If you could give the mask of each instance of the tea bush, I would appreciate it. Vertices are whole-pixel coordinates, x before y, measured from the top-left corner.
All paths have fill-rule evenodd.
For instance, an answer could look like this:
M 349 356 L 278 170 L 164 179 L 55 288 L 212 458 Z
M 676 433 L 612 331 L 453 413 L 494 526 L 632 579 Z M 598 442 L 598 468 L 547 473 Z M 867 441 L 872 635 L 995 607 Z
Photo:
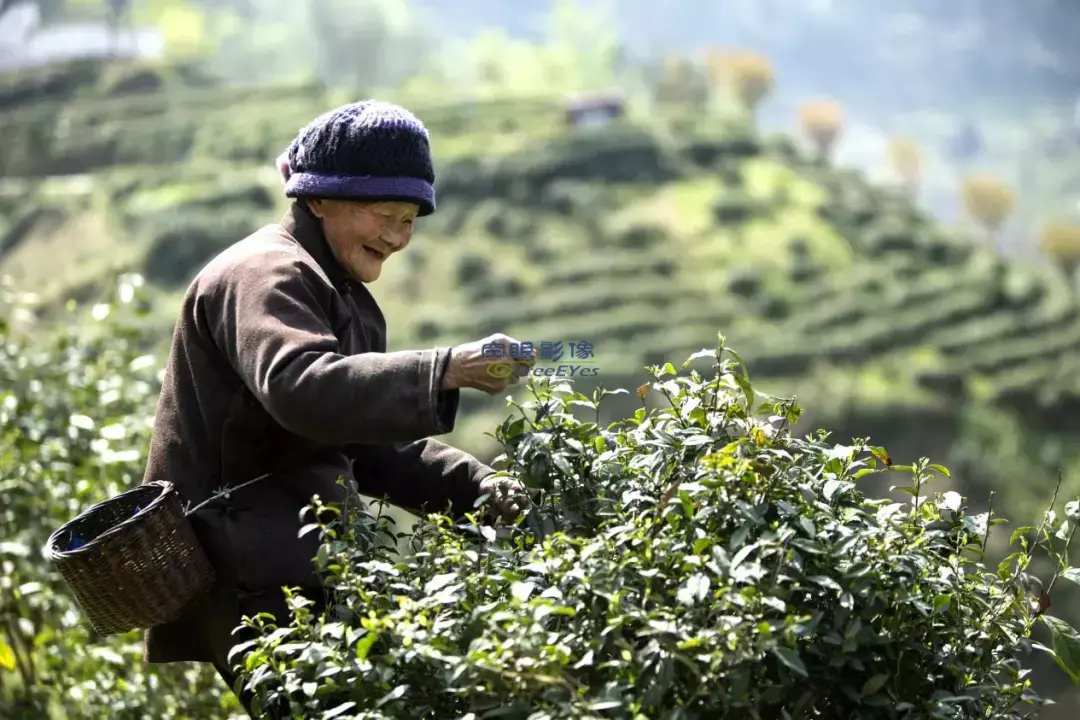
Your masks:
M 32 340 L 15 332 L 8 321 L 19 308 L 19 298 L 0 283 L 0 587 L 0 718 L 7 720 L 123 720 L 199 718 L 224 718 L 238 706 L 209 665 L 148 666 L 142 662 L 142 638 L 136 633 L 105 639 L 90 629 L 64 581 L 40 552 L 49 534 L 80 511 L 140 482 L 158 387 L 157 361 L 143 353 L 148 341 L 130 310 L 141 305 L 138 278 L 125 278 L 112 306 L 99 307 L 97 322 L 69 322 Z
M 532 490 L 536 506 L 513 527 L 492 526 L 479 511 L 459 526 L 436 514 L 421 520 L 411 537 L 414 554 L 398 557 L 375 540 L 397 535 L 377 505 L 339 509 L 333 522 L 309 524 L 304 531 L 323 533 L 317 562 L 326 574 L 331 610 L 317 617 L 303 599 L 292 597 L 293 623 L 279 629 L 265 615 L 244 621 L 259 634 L 233 651 L 261 705 L 287 697 L 295 718 L 764 718 L 1018 718 L 1043 703 L 1031 690 L 1024 661 L 1033 648 L 1050 653 L 1074 680 L 1080 678 L 1080 637 L 1067 623 L 1045 613 L 1055 581 L 1080 579 L 1062 559 L 1080 513 L 1080 502 L 1066 503 L 1064 520 L 1050 511 L 1038 528 L 1016 528 L 1011 538 L 1017 549 L 996 567 L 986 567 L 984 553 L 990 528 L 1005 521 L 991 511 L 973 516 L 956 492 L 930 493 L 928 483 L 947 469 L 923 459 L 911 466 L 895 466 L 885 450 L 863 440 L 833 445 L 824 432 L 797 438 L 791 430 L 801 411 L 796 401 L 765 396 L 752 387 L 741 360 L 721 344 L 690 359 L 712 358 L 713 378 L 667 366 L 651 368 L 655 381 L 637 390 L 643 406 L 633 416 L 605 427 L 600 424 L 600 401 L 621 391 L 597 390 L 590 399 L 564 383 L 531 381 L 532 398 L 494 432 L 504 449 L 497 464 Z M 868 500 L 857 481 L 875 473 L 897 474 L 909 501 Z M 1028 568 L 1036 552 L 1046 551 L 1058 567 L 1044 585 Z M 1052 649 L 1031 641 L 1039 620 L 1053 633 Z

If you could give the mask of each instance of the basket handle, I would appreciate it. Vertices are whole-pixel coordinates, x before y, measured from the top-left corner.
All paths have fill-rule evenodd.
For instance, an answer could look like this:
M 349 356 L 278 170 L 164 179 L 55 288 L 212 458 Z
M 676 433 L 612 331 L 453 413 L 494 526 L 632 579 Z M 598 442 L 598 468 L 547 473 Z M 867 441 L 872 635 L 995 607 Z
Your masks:
M 212 495 L 202 502 L 189 509 L 184 511 L 184 516 L 187 517 L 197 512 L 208 505 L 222 498 L 226 498 L 232 493 L 257 483 L 276 474 L 279 471 L 275 471 L 258 476 L 239 485 L 226 488 Z

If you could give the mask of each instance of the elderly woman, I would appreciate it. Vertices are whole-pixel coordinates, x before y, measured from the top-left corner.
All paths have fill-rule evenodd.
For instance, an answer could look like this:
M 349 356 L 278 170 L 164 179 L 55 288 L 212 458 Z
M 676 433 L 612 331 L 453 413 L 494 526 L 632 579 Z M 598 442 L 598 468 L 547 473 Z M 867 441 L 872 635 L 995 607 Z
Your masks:
M 196 513 L 191 520 L 216 569 L 217 585 L 174 622 L 147 631 L 146 660 L 152 663 L 184 661 L 212 662 L 231 687 L 236 683 L 227 653 L 243 637 L 231 634 L 244 617 L 268 611 L 286 625 L 289 619 L 281 586 L 298 586 L 321 607 L 323 595 L 313 561 L 319 540 L 311 533 L 300 539 L 300 512 L 316 493 L 325 501 L 342 502 L 353 491 L 386 499 L 413 512 L 448 512 L 460 518 L 485 494 L 497 516 L 513 520 L 529 502 L 522 488 L 467 454 L 431 437 L 453 430 L 461 388 L 499 393 L 520 376 L 493 377 L 485 345 L 515 342 L 502 334 L 451 348 L 387 352 L 385 318 L 366 285 L 379 279 L 383 266 L 410 245 L 416 220 L 435 211 L 434 175 L 427 131 L 411 113 L 391 104 L 363 100 L 318 117 L 297 136 L 279 162 L 292 205 L 278 223 L 265 226 L 212 259 L 193 280 L 183 300 L 159 400 L 145 481 L 171 480 L 185 499 L 197 504 L 220 490 L 265 477 Z M 240 699 L 251 713 L 247 692 Z

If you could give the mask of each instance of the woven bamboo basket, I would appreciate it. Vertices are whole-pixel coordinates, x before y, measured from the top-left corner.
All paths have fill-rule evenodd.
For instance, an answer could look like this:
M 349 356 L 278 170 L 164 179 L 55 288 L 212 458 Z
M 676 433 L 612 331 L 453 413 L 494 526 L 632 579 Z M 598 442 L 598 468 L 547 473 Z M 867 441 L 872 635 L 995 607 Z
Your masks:
M 166 482 L 153 482 L 128 490 L 90 508 L 55 531 L 46 542 L 45 553 L 71 587 L 78 602 L 96 631 L 107 636 L 168 623 L 178 618 L 187 605 L 214 582 L 214 571 L 186 516 L 174 486 Z

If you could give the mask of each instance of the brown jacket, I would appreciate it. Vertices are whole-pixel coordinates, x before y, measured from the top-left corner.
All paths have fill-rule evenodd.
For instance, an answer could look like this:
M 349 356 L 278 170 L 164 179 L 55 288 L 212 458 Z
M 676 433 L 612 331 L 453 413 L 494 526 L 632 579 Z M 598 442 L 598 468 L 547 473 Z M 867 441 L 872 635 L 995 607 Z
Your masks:
M 342 475 L 358 490 L 415 512 L 451 510 L 456 517 L 472 510 L 479 481 L 494 471 L 467 454 L 429 437 L 452 430 L 460 393 L 439 391 L 448 349 L 387 352 L 385 319 L 366 286 L 348 279 L 330 251 L 316 219 L 295 203 L 278 224 L 268 225 L 219 254 L 193 280 L 183 300 L 158 404 L 145 481 L 173 481 L 183 499 L 195 505 L 219 490 L 270 472 L 275 474 L 190 517 L 218 575 L 217 590 L 261 591 L 286 585 L 317 586 L 313 562 L 318 543 L 317 532 L 299 539 L 300 511 L 317 492 L 325 501 L 343 500 Z M 212 661 L 212 654 L 199 637 L 210 609 L 204 600 L 190 608 L 183 618 L 146 632 L 146 658 L 148 662 Z

